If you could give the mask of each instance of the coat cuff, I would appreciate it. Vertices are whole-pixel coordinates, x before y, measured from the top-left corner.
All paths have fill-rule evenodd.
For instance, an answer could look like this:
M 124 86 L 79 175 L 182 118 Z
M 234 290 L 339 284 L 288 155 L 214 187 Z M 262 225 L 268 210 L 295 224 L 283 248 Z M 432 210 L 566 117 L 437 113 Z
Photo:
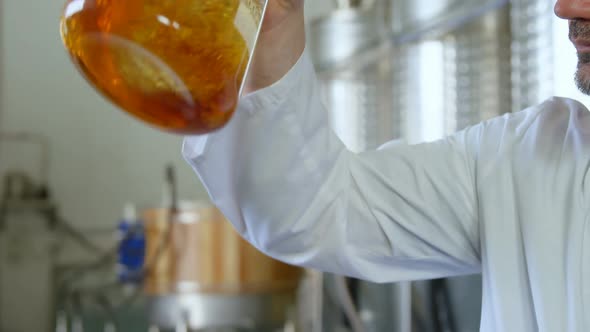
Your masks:
M 235 113 L 246 113 L 252 116 L 261 113 L 278 111 L 277 109 L 288 97 L 292 93 L 296 93 L 298 85 L 302 83 L 301 81 L 308 71 L 315 71 L 309 53 L 306 49 L 296 63 L 280 80 L 269 86 L 251 93 L 241 98 Z M 183 141 L 182 152 L 184 158 L 188 161 L 197 162 L 205 153 L 207 143 L 212 135 L 220 135 L 227 129 L 228 125 L 212 133 L 201 135 L 186 136 Z M 235 120 L 237 114 L 234 114 L 231 121 Z

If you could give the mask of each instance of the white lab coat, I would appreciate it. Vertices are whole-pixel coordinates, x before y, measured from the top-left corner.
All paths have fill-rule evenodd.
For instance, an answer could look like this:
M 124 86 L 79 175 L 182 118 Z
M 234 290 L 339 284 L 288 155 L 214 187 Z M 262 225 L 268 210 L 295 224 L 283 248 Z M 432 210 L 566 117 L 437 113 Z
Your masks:
M 293 69 L 277 84 L 244 98 L 229 125 L 212 135 L 185 138 L 183 153 L 205 185 L 213 201 L 246 239 L 270 256 L 290 263 L 378 282 L 390 282 L 479 273 L 483 275 L 483 306 L 481 332 L 512 331 L 590 331 L 590 243 L 588 173 L 590 162 L 590 113 L 580 104 L 571 100 L 555 98 L 535 107 L 488 121 L 436 142 L 412 146 L 393 145 L 377 151 L 355 154 L 349 151 L 329 128 L 327 113 L 320 99 L 320 89 L 308 53 L 304 54 Z

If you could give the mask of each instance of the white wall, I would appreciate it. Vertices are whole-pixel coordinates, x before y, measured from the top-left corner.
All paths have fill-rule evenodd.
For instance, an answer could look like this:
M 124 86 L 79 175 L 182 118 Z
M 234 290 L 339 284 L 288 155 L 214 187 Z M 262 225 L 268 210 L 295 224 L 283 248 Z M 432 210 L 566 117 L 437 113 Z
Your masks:
M 163 179 L 163 170 L 166 163 L 171 162 L 175 164 L 178 172 L 182 197 L 187 199 L 206 198 L 204 190 L 196 177 L 182 159 L 180 153 L 181 137 L 162 133 L 142 125 L 115 108 L 88 86 L 69 61 L 60 41 L 59 30 L 59 18 L 64 1 L 60 0 L 39 1 L 35 0 L 0 0 L 2 4 L 1 20 L 2 46 L 2 80 L 0 126 L 1 131 L 18 132 L 22 131 L 41 134 L 50 138 L 51 150 L 50 184 L 65 216 L 74 223 L 84 226 L 110 225 L 119 217 L 123 204 L 128 201 L 140 204 L 152 204 L 159 200 Z M 39 160 L 33 147 L 11 144 L 1 144 L 0 168 L 14 165 L 35 171 Z M 329 1 L 307 1 L 309 17 L 315 17 L 330 9 Z

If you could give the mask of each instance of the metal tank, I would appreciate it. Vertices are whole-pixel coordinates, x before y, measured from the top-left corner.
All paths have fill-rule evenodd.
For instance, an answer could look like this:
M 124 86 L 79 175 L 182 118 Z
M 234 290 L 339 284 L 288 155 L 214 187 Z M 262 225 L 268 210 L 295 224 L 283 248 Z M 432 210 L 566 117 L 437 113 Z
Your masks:
M 336 133 L 351 151 L 358 152 L 375 149 L 386 142 L 404 137 L 407 80 L 404 74 L 407 67 L 405 62 L 407 58 L 403 50 L 394 48 L 387 38 L 390 33 L 386 12 L 390 3 L 383 1 L 338 1 L 336 10 L 329 15 L 313 22 L 310 27 L 309 34 L 310 47 L 316 68 L 323 85 L 324 100 L 330 115 L 331 124 Z M 364 331 L 410 331 L 411 305 L 410 289 L 407 283 L 380 285 L 362 281 L 349 281 L 357 311 Z M 333 331 L 343 328 L 340 313 L 330 309 L 340 305 L 327 300 L 324 312 L 324 331 Z M 326 298 L 330 299 L 329 292 L 339 282 L 333 282 L 337 276 L 327 276 Z
M 375 148 L 387 141 L 401 137 L 404 109 L 402 92 L 391 88 L 399 82 L 404 82 L 403 73 L 403 55 L 397 52 L 387 40 L 389 32 L 385 15 L 382 15 L 386 2 L 382 1 L 338 1 L 339 8 L 329 15 L 313 22 L 310 28 L 310 47 L 316 68 L 323 85 L 325 101 L 330 114 L 333 127 L 339 136 L 350 149 L 357 152 Z

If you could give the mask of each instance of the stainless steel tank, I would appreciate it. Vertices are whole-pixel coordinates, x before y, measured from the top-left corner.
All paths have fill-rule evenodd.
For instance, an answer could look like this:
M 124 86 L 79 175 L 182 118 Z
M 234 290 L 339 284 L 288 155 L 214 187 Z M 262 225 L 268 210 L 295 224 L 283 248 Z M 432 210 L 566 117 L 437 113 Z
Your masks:
M 450 32 L 468 22 L 478 19 L 481 15 L 505 6 L 509 3 L 509 0 L 442 0 L 438 1 L 424 0 L 393 0 L 384 2 L 390 3 L 389 8 L 390 25 L 393 35 L 401 40 L 418 40 L 425 37 L 431 37 L 438 34 Z
M 444 46 L 444 56 L 445 70 L 444 75 L 445 97 L 445 131 L 449 134 L 501 114 L 512 111 L 511 52 L 512 40 L 510 30 L 510 13 L 508 5 L 488 13 L 444 35 L 441 40 Z

